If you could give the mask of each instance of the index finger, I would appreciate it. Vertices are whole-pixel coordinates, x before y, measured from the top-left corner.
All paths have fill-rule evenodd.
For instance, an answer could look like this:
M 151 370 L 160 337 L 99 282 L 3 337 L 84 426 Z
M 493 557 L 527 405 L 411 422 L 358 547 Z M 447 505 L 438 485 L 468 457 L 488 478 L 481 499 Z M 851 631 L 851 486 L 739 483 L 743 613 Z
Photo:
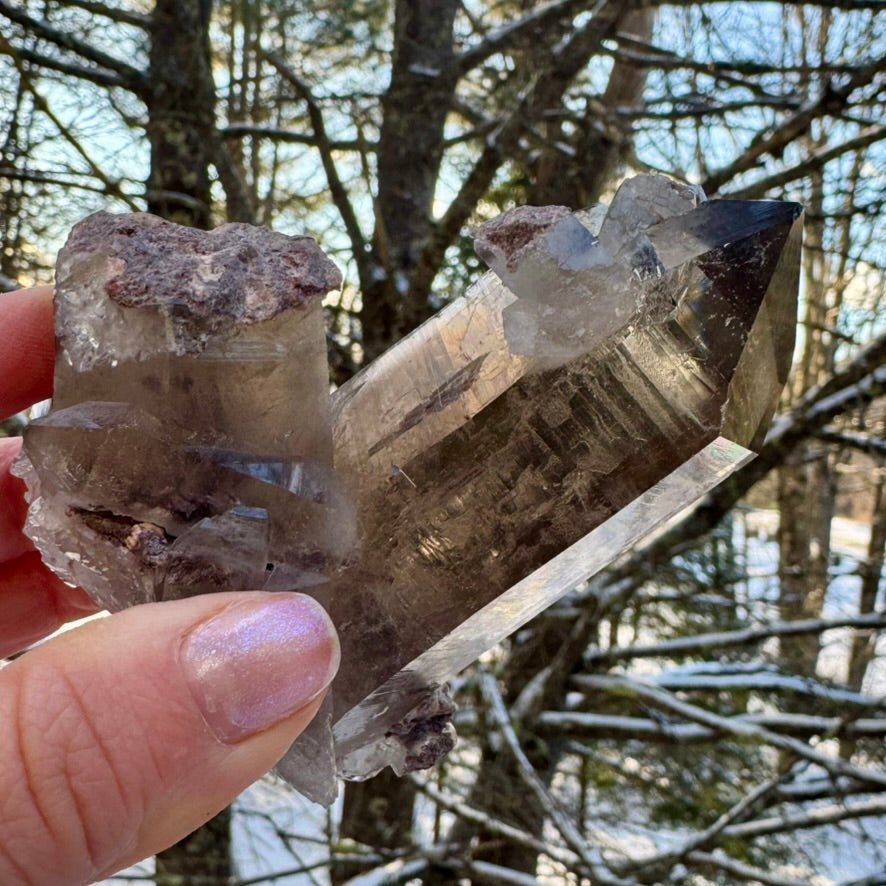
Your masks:
M 54 361 L 54 343 L 52 287 L 45 286 L 0 294 L 0 420 L 51 396 Z

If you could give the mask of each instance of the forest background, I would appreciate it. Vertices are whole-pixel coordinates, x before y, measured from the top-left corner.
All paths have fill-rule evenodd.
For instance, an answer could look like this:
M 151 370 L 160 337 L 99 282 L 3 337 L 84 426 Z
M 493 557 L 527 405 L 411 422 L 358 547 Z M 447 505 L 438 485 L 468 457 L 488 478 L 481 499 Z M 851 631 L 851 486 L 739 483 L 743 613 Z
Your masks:
M 469 227 L 518 203 L 587 206 L 608 198 L 625 174 L 655 171 L 700 184 L 709 196 L 789 199 L 807 207 L 798 342 L 791 381 L 761 455 L 645 547 L 571 593 L 455 681 L 460 745 L 444 765 L 424 775 L 347 785 L 343 799 L 327 816 L 306 808 L 280 786 L 267 786 L 127 878 L 166 884 L 327 883 L 818 883 L 886 883 L 886 782 L 882 566 L 886 528 L 884 265 L 886 261 L 886 19 L 875 0 L 790 3 L 575 0 L 155 0 L 0 0 L 0 287 L 50 281 L 55 251 L 77 219 L 94 210 L 145 210 L 203 229 L 234 219 L 315 236 L 345 271 L 346 285 L 326 306 L 332 379 L 339 384 L 470 285 L 482 269 L 471 248 Z

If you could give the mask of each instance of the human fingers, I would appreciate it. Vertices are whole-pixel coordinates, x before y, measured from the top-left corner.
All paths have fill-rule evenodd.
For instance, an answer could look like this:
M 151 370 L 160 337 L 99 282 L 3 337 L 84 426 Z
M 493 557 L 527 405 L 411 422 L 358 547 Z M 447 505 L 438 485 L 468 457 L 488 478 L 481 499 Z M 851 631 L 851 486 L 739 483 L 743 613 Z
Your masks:
M 21 446 L 21 439 L 0 439 L 0 657 L 11 654 L 44 637 L 66 622 L 97 610 L 82 590 L 65 585 L 45 567 L 22 531 L 27 509 L 24 483 L 10 473 L 10 467 Z M 52 287 L 46 286 L 0 294 L 0 417 L 5 417 L 51 395 L 54 358 Z
M 22 481 L 10 473 L 10 467 L 21 446 L 21 438 L 0 439 L 0 658 L 10 655 L 46 636 L 68 621 L 96 612 L 97 607 L 81 589 L 66 585 L 45 566 L 22 530 L 27 508 Z
M 220 811 L 277 761 L 312 718 L 338 665 L 339 644 L 328 616 L 316 602 L 298 593 L 249 593 L 209 595 L 133 608 L 59 636 L 0 670 L 0 882 L 74 884 L 94 881 L 171 845 Z
M 27 504 L 25 498 L 25 483 L 11 474 L 11 466 L 21 448 L 22 442 L 21 438 L 0 438 L 0 563 L 6 563 L 33 549 L 33 545 L 22 532 L 27 510 Z
M 54 358 L 52 287 L 46 286 L 0 294 L 0 419 L 7 417 L 51 395 Z

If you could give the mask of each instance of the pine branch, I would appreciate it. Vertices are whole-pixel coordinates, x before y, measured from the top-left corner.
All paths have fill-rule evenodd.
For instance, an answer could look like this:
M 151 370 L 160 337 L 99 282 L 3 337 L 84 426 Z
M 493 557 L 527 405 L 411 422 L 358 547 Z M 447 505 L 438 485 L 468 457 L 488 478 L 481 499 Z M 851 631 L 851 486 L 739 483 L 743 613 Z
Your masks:
M 733 731 L 694 723 L 665 721 L 650 718 L 593 713 L 581 711 L 543 711 L 538 718 L 537 728 L 547 735 L 569 735 L 582 738 L 625 740 L 684 745 L 716 742 Z M 747 725 L 756 726 L 783 735 L 807 739 L 823 735 L 855 738 L 886 736 L 886 718 L 861 718 L 849 721 L 845 718 L 791 713 L 773 713 L 769 714 L 742 714 L 727 718 L 738 730 Z M 886 790 L 886 783 L 873 788 L 877 790 Z M 828 796 L 834 794 L 833 781 L 829 780 L 831 787 Z M 573 748 L 580 753 L 580 744 Z
M 642 879 L 648 883 L 650 874 L 658 878 L 667 876 L 676 864 L 684 860 L 690 853 L 708 848 L 718 843 L 727 827 L 745 818 L 759 803 L 767 798 L 786 777 L 787 773 L 781 773 L 760 784 L 722 814 L 708 827 L 696 833 L 677 848 L 649 858 L 630 863 L 627 869 L 634 874 L 642 874 Z

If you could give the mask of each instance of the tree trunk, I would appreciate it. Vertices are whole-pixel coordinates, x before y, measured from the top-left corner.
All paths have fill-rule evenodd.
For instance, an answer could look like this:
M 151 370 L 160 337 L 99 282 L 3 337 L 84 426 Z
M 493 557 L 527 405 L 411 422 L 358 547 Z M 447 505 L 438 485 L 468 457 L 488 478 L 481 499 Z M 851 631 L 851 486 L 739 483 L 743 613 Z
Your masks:
M 149 211 L 180 224 L 206 229 L 212 226 L 209 166 L 213 160 L 213 146 L 216 140 L 215 121 L 215 90 L 212 76 L 209 28 L 212 0 L 157 0 L 151 20 L 150 77 L 147 132 L 151 149 L 150 171 L 147 189 Z
M 395 11 L 395 43 L 390 84 L 382 100 L 383 119 L 378 148 L 378 191 L 370 276 L 361 280 L 363 341 L 366 363 L 375 358 L 432 314 L 425 291 L 415 291 L 410 285 L 410 275 L 430 236 L 433 223 L 433 202 L 444 145 L 444 128 L 455 87 L 453 24 L 460 3 L 456 0 L 397 0 Z
M 410 781 L 397 777 L 391 769 L 386 769 L 366 782 L 347 784 L 344 796 L 344 805 L 340 827 L 341 835 L 370 847 L 395 849 L 410 844 L 416 790 Z M 331 880 L 333 884 L 340 884 L 355 876 L 365 869 L 365 864 L 341 862 L 332 867 Z
M 779 609 L 782 620 L 820 617 L 827 592 L 830 549 L 830 524 L 835 510 L 836 482 L 826 449 L 812 440 L 798 447 L 778 471 L 779 543 Z M 833 339 L 824 333 L 828 323 L 828 293 L 825 283 L 829 276 L 825 262 L 823 216 L 823 178 L 815 173 L 807 209 L 814 218 L 807 223 L 804 261 L 806 343 L 795 378 L 794 396 L 801 395 L 824 380 L 833 370 Z M 821 640 L 816 634 L 782 641 L 779 648 L 781 661 L 785 668 L 796 673 L 814 675 Z
M 886 477 L 882 461 L 878 466 L 877 476 L 873 492 L 873 506 L 870 537 L 866 561 L 860 566 L 861 580 L 858 611 L 860 615 L 874 612 L 886 553 Z M 856 632 L 850 648 L 847 683 L 851 689 L 861 693 L 866 669 L 874 658 L 877 633 L 872 631 Z
M 632 63 L 617 60 L 613 66 L 606 88 L 596 107 L 604 110 L 602 114 L 588 110 L 581 127 L 572 138 L 567 137 L 559 120 L 548 121 L 546 132 L 546 148 L 542 147 L 526 202 L 534 205 L 565 205 L 576 209 L 589 207 L 615 177 L 631 146 L 632 136 L 630 129 L 621 128 L 614 123 L 614 118 L 608 118 L 608 110 L 617 107 L 641 107 L 648 71 Z M 625 14 L 617 30 L 645 42 L 651 39 L 656 13 L 655 8 L 647 8 Z M 569 163 L 556 146 L 569 142 L 575 150 L 575 160 Z
M 830 550 L 830 527 L 836 493 L 835 483 L 826 452 L 815 452 L 816 444 L 800 446 L 778 473 L 778 499 L 780 518 L 778 537 L 780 549 L 779 562 L 779 606 L 781 619 L 787 621 L 817 617 L 821 615 L 828 586 L 828 569 Z M 789 638 L 780 643 L 780 658 L 784 667 L 791 672 L 814 675 L 819 651 L 820 636 L 813 634 Z
M 233 872 L 231 858 L 231 807 L 225 809 L 190 835 L 156 856 L 155 886 L 228 886 L 232 881 Z

